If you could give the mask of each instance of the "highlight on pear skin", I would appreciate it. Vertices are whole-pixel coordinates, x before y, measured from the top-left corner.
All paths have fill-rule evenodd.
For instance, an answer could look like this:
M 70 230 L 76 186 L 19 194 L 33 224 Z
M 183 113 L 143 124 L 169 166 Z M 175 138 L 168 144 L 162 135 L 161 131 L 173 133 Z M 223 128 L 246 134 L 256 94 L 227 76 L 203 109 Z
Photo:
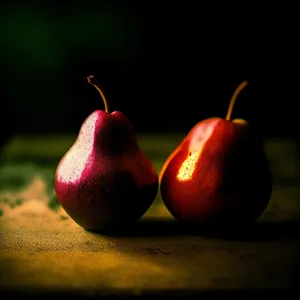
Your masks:
M 243 81 L 237 88 L 232 96 L 226 117 L 212 117 L 197 123 L 169 156 L 165 162 L 159 174 L 160 192 L 163 202 L 175 219 L 185 224 L 198 224 L 202 226 L 216 226 L 249 225 L 256 221 L 264 211 L 269 203 L 272 191 L 272 183 L 271 174 L 263 143 L 251 126 L 245 119 L 231 119 L 233 108 L 237 97 L 247 85 L 248 81 Z

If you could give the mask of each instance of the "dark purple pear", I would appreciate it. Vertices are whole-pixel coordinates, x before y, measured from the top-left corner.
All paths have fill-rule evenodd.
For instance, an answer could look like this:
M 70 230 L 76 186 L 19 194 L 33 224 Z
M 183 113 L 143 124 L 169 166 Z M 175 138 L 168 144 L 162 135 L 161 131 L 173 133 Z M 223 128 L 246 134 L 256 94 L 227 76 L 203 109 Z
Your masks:
M 60 161 L 55 174 L 55 191 L 61 205 L 72 219 L 83 228 L 87 230 L 103 232 L 121 232 L 133 225 L 144 215 L 155 199 L 158 189 L 158 175 L 151 161 L 140 148 L 133 128 L 127 117 L 119 111 L 110 112 L 104 95 L 97 84 L 93 76 L 88 76 L 88 82 L 96 88 L 102 97 L 105 107 L 105 111 L 97 110 L 88 116 L 82 125 L 77 138 L 72 146 Z

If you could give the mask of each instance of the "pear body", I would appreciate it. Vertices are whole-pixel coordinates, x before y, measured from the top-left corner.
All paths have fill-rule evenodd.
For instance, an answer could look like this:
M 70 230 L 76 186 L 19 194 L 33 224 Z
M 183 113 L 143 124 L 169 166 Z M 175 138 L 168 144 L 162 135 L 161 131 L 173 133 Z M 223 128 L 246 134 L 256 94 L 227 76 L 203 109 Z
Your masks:
M 138 221 L 151 205 L 154 200 L 158 190 L 158 175 L 152 163 L 139 147 L 132 127 L 125 115 L 120 112 L 107 113 L 98 109 L 87 118 L 81 127 L 78 137 L 75 142 L 61 160 L 57 168 L 55 176 L 55 189 L 57 197 L 65 210 L 73 220 L 86 230 L 97 231 L 122 231 Z
M 160 190 L 162 198 L 167 208 L 176 219 L 183 222 L 217 226 L 250 224 L 254 222 L 263 212 L 268 205 L 272 190 L 272 181 L 268 163 L 262 140 L 256 135 L 247 122 L 240 121 L 229 121 L 216 117 L 204 120 L 196 124 L 168 158 L 160 173 Z

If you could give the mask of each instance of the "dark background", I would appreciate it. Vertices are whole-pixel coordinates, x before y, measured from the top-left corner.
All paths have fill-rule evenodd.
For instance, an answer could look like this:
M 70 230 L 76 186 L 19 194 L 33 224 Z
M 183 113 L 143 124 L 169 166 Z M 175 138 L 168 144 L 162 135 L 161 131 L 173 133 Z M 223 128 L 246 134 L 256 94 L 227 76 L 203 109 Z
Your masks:
M 100 97 L 94 88 L 87 84 L 86 77 L 93 73 L 100 83 L 112 109 L 123 111 L 131 120 L 137 132 L 187 131 L 201 119 L 212 116 L 225 116 L 231 95 L 241 81 L 248 80 L 249 84 L 241 94 L 235 106 L 233 117 L 245 118 L 260 130 L 263 136 L 297 137 L 298 128 L 298 110 L 295 104 L 299 98 L 298 30 L 296 8 L 281 5 L 255 6 L 246 2 L 234 5 L 213 3 L 212 7 L 193 1 L 108 1 L 68 3 L 10 1 L 8 5 L 3 3 L 0 11 L 1 59 L 1 121 L 2 139 L 11 132 L 15 134 L 25 133 L 36 134 L 77 132 L 84 119 L 95 109 L 104 109 Z

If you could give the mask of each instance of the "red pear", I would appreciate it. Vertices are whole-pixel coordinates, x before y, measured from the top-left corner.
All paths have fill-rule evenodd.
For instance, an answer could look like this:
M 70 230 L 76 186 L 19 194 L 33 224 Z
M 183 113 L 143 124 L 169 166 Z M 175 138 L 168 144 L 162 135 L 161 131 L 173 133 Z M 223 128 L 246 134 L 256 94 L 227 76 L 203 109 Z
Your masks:
M 159 179 L 161 196 L 166 206 L 175 219 L 186 223 L 208 225 L 225 226 L 250 224 L 257 220 L 264 211 L 268 204 L 271 196 L 272 188 L 271 174 L 262 139 L 257 134 L 247 121 L 240 119 L 230 120 L 234 104 L 238 94 L 248 84 L 245 80 L 236 89 L 231 100 L 226 118 L 214 117 L 201 121 L 194 126 L 178 146 L 167 159 L 160 173 Z
M 93 76 L 89 76 L 88 81 L 91 85 L 95 86 L 104 101 L 105 111 L 97 110 L 90 114 L 81 126 L 77 139 L 60 161 L 55 174 L 55 189 L 57 197 L 62 206 L 72 219 L 82 227 L 87 230 L 107 232 L 120 232 L 139 220 L 148 209 L 155 199 L 158 189 L 158 175 L 152 163 L 139 147 L 132 125 L 126 116 L 118 111 L 110 112 L 104 95 L 97 84 Z

